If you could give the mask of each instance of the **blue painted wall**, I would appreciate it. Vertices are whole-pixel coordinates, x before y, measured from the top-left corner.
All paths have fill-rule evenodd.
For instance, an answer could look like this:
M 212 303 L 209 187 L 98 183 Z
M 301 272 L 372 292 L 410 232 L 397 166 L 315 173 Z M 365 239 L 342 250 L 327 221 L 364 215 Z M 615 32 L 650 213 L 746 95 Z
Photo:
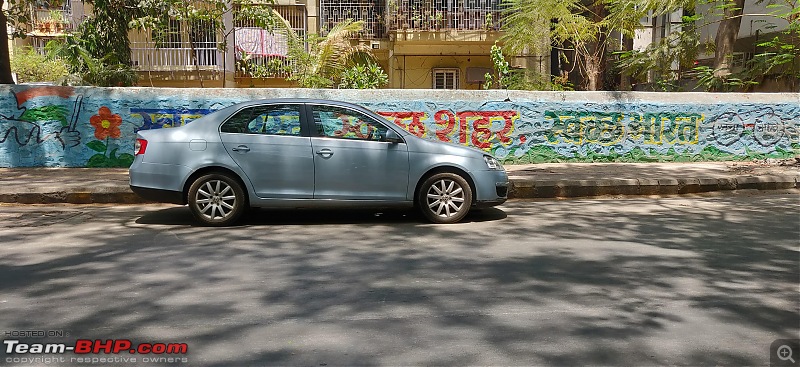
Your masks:
M 492 153 L 508 162 L 613 161 L 680 161 L 737 160 L 770 157 L 791 157 L 800 152 L 800 94 L 617 93 L 543 92 L 398 90 L 355 91 L 292 89 L 193 89 L 0 86 L 0 167 L 125 167 L 131 163 L 135 132 L 141 129 L 168 128 L 185 124 L 211 111 L 243 101 L 262 98 L 295 97 L 340 99 L 359 103 L 377 112 L 390 121 L 421 137 L 474 146 Z

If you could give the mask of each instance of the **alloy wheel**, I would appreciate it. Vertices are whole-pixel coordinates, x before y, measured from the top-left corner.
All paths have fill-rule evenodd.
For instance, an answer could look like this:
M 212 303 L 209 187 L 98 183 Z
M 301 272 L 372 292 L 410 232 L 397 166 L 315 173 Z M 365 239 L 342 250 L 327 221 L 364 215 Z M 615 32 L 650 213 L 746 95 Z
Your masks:
M 200 213 L 204 218 L 214 221 L 223 220 L 231 215 L 234 211 L 236 207 L 236 196 L 232 187 L 224 181 L 217 179 L 206 181 L 197 191 L 195 199 Z
M 465 202 L 465 195 L 463 187 L 458 183 L 451 179 L 446 178 L 436 181 L 429 189 L 426 196 L 428 208 L 437 216 L 447 218 L 460 214 Z

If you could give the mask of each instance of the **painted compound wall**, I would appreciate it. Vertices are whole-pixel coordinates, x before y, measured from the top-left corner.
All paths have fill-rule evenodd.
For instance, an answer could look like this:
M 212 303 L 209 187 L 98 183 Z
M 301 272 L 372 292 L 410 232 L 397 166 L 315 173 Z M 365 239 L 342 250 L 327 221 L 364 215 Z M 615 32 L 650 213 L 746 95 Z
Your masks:
M 135 132 L 142 129 L 168 128 L 185 124 L 212 111 L 246 100 L 285 97 L 341 99 L 363 104 L 397 125 L 421 137 L 479 147 L 508 162 L 527 163 L 570 161 L 625 161 L 629 162 L 670 161 L 736 160 L 770 157 L 792 157 L 800 153 L 800 94 L 755 94 L 554 92 L 391 90 L 363 91 L 289 89 L 186 89 L 23 86 L 0 86 L 0 167 L 64 166 L 83 167 L 127 167 L 131 162 Z

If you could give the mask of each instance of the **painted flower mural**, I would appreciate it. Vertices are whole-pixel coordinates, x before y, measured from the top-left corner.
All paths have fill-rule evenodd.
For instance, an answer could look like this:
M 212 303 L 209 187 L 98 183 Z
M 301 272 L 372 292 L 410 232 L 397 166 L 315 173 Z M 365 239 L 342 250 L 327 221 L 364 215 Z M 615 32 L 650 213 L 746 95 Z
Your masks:
M 119 139 L 121 135 L 120 126 L 122 123 L 122 119 L 120 115 L 116 114 L 112 114 L 111 110 L 107 107 L 104 106 L 99 109 L 98 114 L 91 117 L 90 119 L 90 123 L 95 129 L 95 137 L 99 140 L 107 139 L 109 136 L 115 139 Z
M 87 167 L 129 167 L 132 163 L 134 158 L 132 154 L 125 153 L 118 155 L 119 146 L 110 139 L 119 139 L 121 135 L 120 127 L 122 123 L 122 118 L 119 114 L 114 114 L 108 107 L 104 106 L 98 110 L 98 114 L 91 117 L 90 124 L 95 128 L 94 135 L 97 140 L 92 141 L 86 144 L 88 148 L 98 152 L 89 159 L 87 163 Z

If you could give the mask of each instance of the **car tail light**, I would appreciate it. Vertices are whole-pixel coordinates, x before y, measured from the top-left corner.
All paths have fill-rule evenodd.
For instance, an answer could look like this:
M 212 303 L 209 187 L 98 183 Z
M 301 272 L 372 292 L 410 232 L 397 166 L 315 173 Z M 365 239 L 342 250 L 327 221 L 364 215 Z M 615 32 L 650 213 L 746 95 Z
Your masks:
M 143 139 L 136 139 L 134 147 L 134 154 L 136 155 L 140 155 L 144 154 L 147 146 L 147 141 Z

